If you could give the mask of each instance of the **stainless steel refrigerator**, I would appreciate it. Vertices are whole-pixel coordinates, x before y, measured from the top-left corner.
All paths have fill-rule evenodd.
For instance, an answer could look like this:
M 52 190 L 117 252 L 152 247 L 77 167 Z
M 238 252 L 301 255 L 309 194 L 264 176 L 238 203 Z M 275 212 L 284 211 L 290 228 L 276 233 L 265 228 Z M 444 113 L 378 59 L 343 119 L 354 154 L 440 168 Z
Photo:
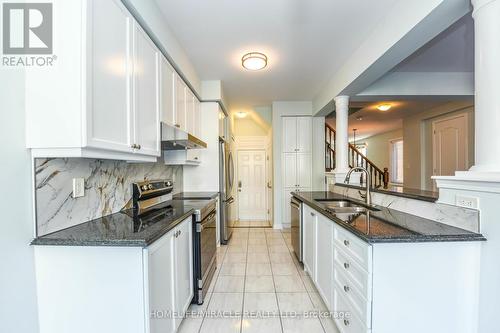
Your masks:
M 219 173 L 219 186 L 221 206 L 220 212 L 221 230 L 220 240 L 222 244 L 227 244 L 231 236 L 235 221 L 232 212 L 233 211 L 232 206 L 234 203 L 234 199 L 232 195 L 232 191 L 234 183 L 234 167 L 233 158 L 230 145 L 221 138 L 219 140 L 219 160 L 220 164 Z

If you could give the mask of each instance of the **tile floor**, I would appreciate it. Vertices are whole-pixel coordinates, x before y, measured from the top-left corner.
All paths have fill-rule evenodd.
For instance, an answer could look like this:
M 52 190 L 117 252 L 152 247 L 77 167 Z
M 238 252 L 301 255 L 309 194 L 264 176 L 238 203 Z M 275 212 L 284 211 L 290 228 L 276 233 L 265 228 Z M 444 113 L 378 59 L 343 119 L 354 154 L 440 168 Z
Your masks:
M 293 333 L 297 332 L 318 333 L 338 333 L 332 319 L 304 318 L 304 312 L 317 311 L 326 311 L 326 308 L 310 279 L 296 259 L 291 249 L 289 230 L 281 231 L 268 228 L 239 228 L 234 230 L 233 236 L 228 246 L 221 246 L 218 250 L 218 268 L 205 302 L 202 306 L 190 305 L 191 314 L 181 324 L 179 333 Z

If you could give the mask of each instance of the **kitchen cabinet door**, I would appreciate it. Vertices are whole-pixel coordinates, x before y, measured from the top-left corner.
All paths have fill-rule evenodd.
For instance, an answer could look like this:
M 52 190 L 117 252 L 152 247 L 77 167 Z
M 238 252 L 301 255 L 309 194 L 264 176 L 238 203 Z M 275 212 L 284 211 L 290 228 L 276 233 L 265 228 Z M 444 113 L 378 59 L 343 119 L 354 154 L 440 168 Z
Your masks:
M 312 150 L 312 117 L 297 117 L 297 144 L 296 149 L 297 147 L 297 152 L 304 153 L 310 153 Z
M 297 183 L 298 187 L 309 188 L 312 186 L 311 182 L 312 158 L 310 153 L 298 153 L 296 155 Z
M 295 152 L 297 151 L 297 117 L 282 117 L 282 134 L 283 138 L 282 145 L 282 149 L 284 153 Z
M 176 73 L 175 89 L 176 107 L 175 106 L 176 117 L 176 121 L 175 126 L 180 129 L 187 132 L 186 121 L 187 123 L 187 115 L 186 117 L 187 109 L 187 102 L 186 93 L 187 87 L 181 77 Z
M 171 231 L 152 244 L 148 249 L 148 269 L 149 291 L 149 312 L 156 311 L 175 311 L 174 302 L 174 274 L 175 270 L 174 265 L 174 231 Z M 174 318 L 162 317 L 158 319 L 150 317 L 150 333 L 167 333 L 175 331 L 175 323 Z
M 175 71 L 164 56 L 161 56 L 160 64 L 161 68 L 160 87 L 161 92 L 160 93 L 161 120 L 169 125 L 174 126 L 175 124 L 175 92 L 174 87 L 175 75 Z
M 318 290 L 328 308 L 331 309 L 331 297 L 333 290 L 333 264 L 334 260 L 333 255 L 333 246 L 334 242 L 333 237 L 333 222 L 321 214 L 317 214 L 317 243 L 316 248 L 318 252 L 316 258 L 316 277 L 315 282 Z
M 109 0 L 100 2 L 90 7 L 92 11 L 91 48 L 89 55 L 89 78 L 90 76 L 87 117 L 87 145 L 91 147 L 128 152 L 134 152 L 131 147 L 132 119 L 132 95 L 130 89 L 131 74 L 133 69 L 132 58 L 129 39 L 131 35 L 133 19 L 130 14 L 119 0 Z
M 192 135 L 194 135 L 195 129 L 195 97 L 191 90 L 188 87 L 186 90 L 186 122 L 187 132 Z
M 317 247 L 317 213 L 307 205 L 303 205 L 303 262 L 305 270 L 308 272 L 312 280 L 316 282 L 316 269 Z
M 283 186 L 286 188 L 293 188 L 298 186 L 297 177 L 297 153 L 283 153 L 283 164 L 282 168 L 283 172 Z
M 201 138 L 201 105 L 200 101 L 196 98 L 194 100 L 194 136 L 198 138 Z
M 137 147 L 136 152 L 145 155 L 160 156 L 160 122 L 159 99 L 159 59 L 160 53 L 149 37 L 136 22 L 134 25 L 134 61 L 133 82 L 134 104 L 134 142 Z
M 175 230 L 176 235 L 174 243 L 175 251 L 175 308 L 178 313 L 184 313 L 188 308 L 194 295 L 193 286 L 193 261 L 192 238 L 192 217 L 190 216 L 179 225 Z M 180 325 L 182 318 L 176 318 L 176 328 Z

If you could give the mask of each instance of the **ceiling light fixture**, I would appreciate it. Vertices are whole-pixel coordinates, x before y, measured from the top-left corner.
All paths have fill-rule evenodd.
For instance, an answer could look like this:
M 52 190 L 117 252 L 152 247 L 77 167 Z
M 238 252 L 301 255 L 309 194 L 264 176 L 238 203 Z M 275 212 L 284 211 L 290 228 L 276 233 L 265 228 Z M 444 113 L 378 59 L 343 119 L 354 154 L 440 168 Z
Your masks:
M 245 118 L 247 115 L 247 113 L 242 111 L 238 112 L 236 112 L 236 116 L 239 118 Z
M 267 65 L 267 56 L 262 53 L 256 52 L 251 52 L 253 53 L 248 53 L 242 56 L 242 65 L 245 69 L 254 71 L 264 69 Z
M 377 108 L 378 110 L 383 111 L 387 111 L 393 106 L 390 104 L 380 104 L 382 105 L 378 105 Z

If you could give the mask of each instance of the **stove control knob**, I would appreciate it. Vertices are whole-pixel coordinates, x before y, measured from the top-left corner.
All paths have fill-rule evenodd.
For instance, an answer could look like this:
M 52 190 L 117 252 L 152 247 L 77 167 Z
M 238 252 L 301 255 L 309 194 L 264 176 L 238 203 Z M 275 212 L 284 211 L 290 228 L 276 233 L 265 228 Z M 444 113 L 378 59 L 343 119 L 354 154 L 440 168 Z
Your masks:
M 142 188 L 143 191 L 147 191 L 148 190 L 148 186 L 147 185 L 143 185 Z
M 153 185 L 151 184 L 149 184 L 148 187 L 149 190 L 152 190 L 153 189 Z

